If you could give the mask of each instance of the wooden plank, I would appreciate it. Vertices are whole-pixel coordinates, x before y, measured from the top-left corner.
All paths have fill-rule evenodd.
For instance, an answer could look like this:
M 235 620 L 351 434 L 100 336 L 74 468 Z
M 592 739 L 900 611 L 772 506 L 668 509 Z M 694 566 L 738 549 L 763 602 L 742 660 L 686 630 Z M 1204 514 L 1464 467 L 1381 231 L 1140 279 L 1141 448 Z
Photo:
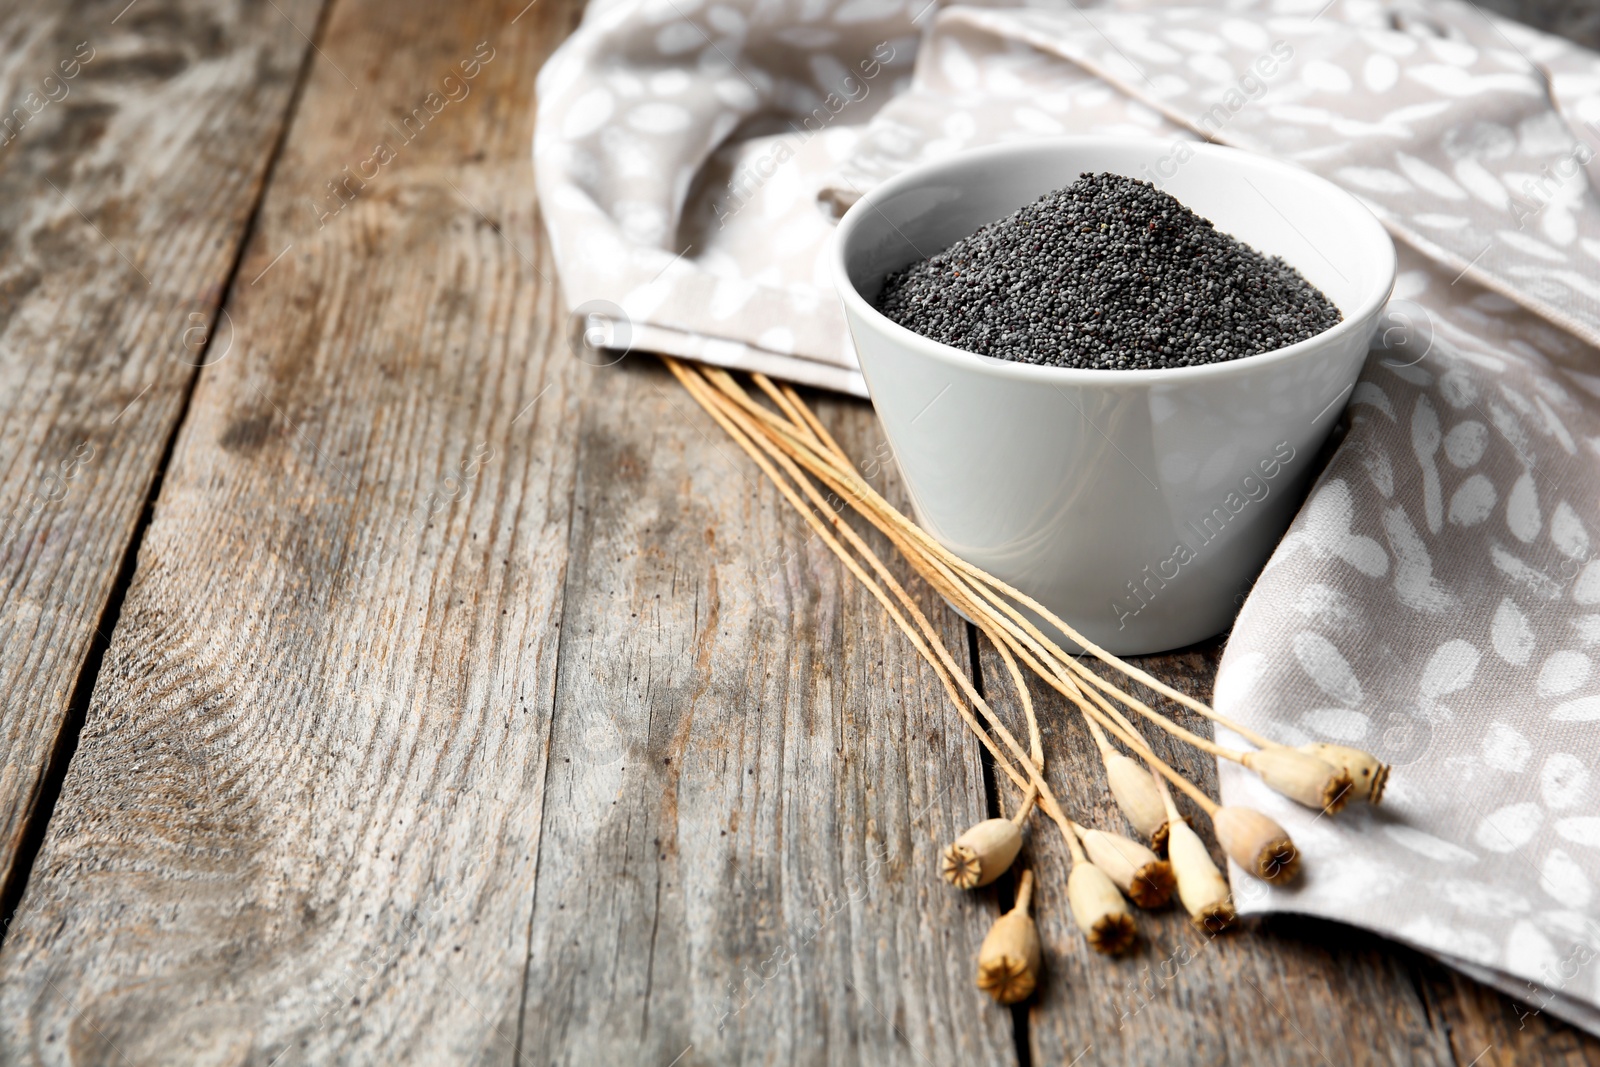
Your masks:
M 1418 968 L 1421 989 L 1427 997 L 1437 1024 L 1448 1030 L 1458 1066 L 1507 1067 L 1523 1064 L 1558 1064 L 1564 1067 L 1600 1067 L 1600 1040 L 1540 1011 L 1542 996 L 1531 993 L 1524 1004 L 1436 963 L 1425 961 Z
M 1069 868 L 1065 846 L 1050 834 L 1034 834 L 1023 852 L 1044 875 L 1039 918 L 1046 945 L 1047 982 L 1029 1013 L 1029 1042 L 1036 1062 L 1066 1062 L 1081 1054 L 1088 1063 L 1162 1064 L 1181 1061 L 1240 1064 L 1419 1063 L 1502 1065 L 1525 1062 L 1600 1063 L 1600 1042 L 1551 1017 L 1528 1016 L 1512 1000 L 1407 948 L 1344 925 L 1288 914 L 1248 920 L 1238 932 L 1211 939 L 1193 930 L 1176 905 L 1163 913 L 1136 912 L 1145 941 L 1129 959 L 1108 960 L 1089 951 L 1067 916 L 1062 888 Z M 1209 699 L 1221 648 L 1216 642 L 1198 649 L 1138 660 L 1148 670 L 1201 699 Z M 1061 765 L 1094 759 L 1093 747 L 1075 716 L 1068 718 L 1057 695 L 1035 688 L 1049 749 Z M 1053 774 L 1081 810 L 1105 826 L 1126 832 L 1120 816 L 1103 796 L 1103 775 L 1073 782 Z M 1163 738 L 1153 739 L 1166 758 L 1215 796 L 1215 766 Z M 1208 737 L 1208 723 L 1141 688 L 1138 694 Z M 984 641 L 979 659 L 984 677 L 994 679 L 1005 669 Z M 1193 820 L 1222 861 L 1204 818 Z M 996 700 L 1020 719 L 1009 692 Z
M 308 48 L 288 19 L 314 26 L 321 0 L 282 0 L 280 10 L 231 0 L 203 5 L 147 0 L 117 17 L 123 3 L 74 5 L 25 0 L 0 11 L 0 156 L 0 514 L 0 909 L 9 909 L 27 869 L 16 866 L 89 649 L 202 356 L 200 346 L 231 272 Z
M 937 850 L 987 811 L 978 750 L 931 672 L 884 614 L 726 436 L 652 360 L 592 373 L 583 419 L 566 617 L 523 1025 L 525 1047 L 549 1063 L 1006 1063 L 1014 1060 L 1009 1013 L 988 1004 L 973 986 L 974 953 L 996 910 L 992 894 L 956 894 L 936 878 Z M 885 479 L 877 424 L 863 404 L 830 400 L 821 413 L 870 472 Z M 965 662 L 965 627 L 950 611 L 924 597 L 924 610 L 937 609 L 950 648 Z
M 534 72 L 577 17 L 577 0 L 389 3 L 348 0 L 333 11 L 231 301 L 234 353 L 205 371 L 193 397 L 52 824 L 0 962 L 0 1063 L 447 1063 L 513 1059 L 538 835 L 572 488 L 573 361 L 540 243 L 528 157 Z M 337 214 L 325 197 L 383 141 L 393 154 Z M 390 126 L 426 108 L 408 142 Z
M 1483 8 L 1512 18 L 1549 33 L 1557 34 L 1591 50 L 1600 49 L 1600 13 L 1592 5 L 1567 3 L 1563 0 L 1477 0 Z
M 729 490 L 732 450 L 680 395 L 673 426 L 657 370 L 584 371 L 559 350 L 551 293 L 542 284 L 524 158 L 528 79 L 574 10 L 547 0 L 504 31 L 476 89 L 333 219 L 306 207 L 362 150 L 354 145 L 516 10 L 343 8 L 332 21 L 305 117 L 240 277 L 268 272 L 232 306 L 246 356 L 207 372 L 185 432 L 19 929 L 0 957 L 0 1061 L 512 1059 L 516 1047 L 573 1063 L 604 1055 L 865 1061 L 1005 1060 L 1005 1016 L 977 1003 L 968 972 L 993 898 L 949 895 L 931 875 L 933 850 L 984 808 L 976 762 L 931 678 L 774 497 Z M 1329 1057 L 1399 1056 L 1415 1032 L 1416 997 L 1392 1006 L 1388 955 L 1365 968 L 1316 945 L 1218 971 L 1256 979 L 1290 1013 L 1367 999 L 1400 1016 L 1353 1027 Z M 1178 1062 L 1263 1030 L 1236 1029 L 1236 1012 L 1140 1044 Z M 873 444 L 863 410 L 830 412 L 859 456 Z M 1225 1046 L 1270 1063 L 1307 1057 L 1278 1029 L 1274 1045 Z M 1218 981 L 1166 995 L 1185 1002 L 1240 997 Z M 1440 1031 L 1430 1030 L 1409 1062 L 1438 1060 Z
M 1143 939 L 1130 956 L 1112 960 L 1091 951 L 1068 917 L 1064 890 L 1071 860 L 1059 836 L 1036 823 L 1023 854 L 1039 871 L 1038 912 L 1048 978 L 1027 1015 L 1032 1056 L 1037 1063 L 1147 1064 L 1198 1063 L 1325 1065 L 1331 1063 L 1450 1064 L 1447 1036 L 1433 1025 L 1401 959 L 1380 939 L 1330 924 L 1284 917 L 1248 921 L 1245 930 L 1212 938 L 1197 932 L 1177 904 L 1161 912 L 1135 912 Z M 1058 694 L 1035 687 L 1052 780 L 1087 822 L 1128 832 L 1106 791 L 1092 743 L 1075 712 L 1070 716 Z M 1221 648 L 1215 644 L 1182 654 L 1144 658 L 1143 665 L 1185 692 L 1208 696 Z M 1173 766 L 1215 796 L 1215 763 L 1160 736 L 1151 740 Z M 979 660 L 985 679 L 1004 678 L 1004 669 L 985 638 Z M 1204 719 L 1179 709 L 1179 722 L 1209 735 Z M 1010 686 L 994 697 L 1021 720 Z M 1071 767 L 1095 767 L 1094 774 L 1070 775 Z M 1193 823 L 1209 839 L 1209 824 L 1198 816 Z M 1134 692 L 1153 703 L 1156 695 L 1142 688 Z

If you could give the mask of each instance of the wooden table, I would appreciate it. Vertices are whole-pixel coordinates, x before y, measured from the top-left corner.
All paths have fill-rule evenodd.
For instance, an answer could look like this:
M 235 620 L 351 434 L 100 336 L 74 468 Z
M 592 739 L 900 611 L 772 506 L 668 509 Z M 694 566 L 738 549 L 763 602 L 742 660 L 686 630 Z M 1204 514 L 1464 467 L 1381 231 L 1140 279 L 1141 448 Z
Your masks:
M 1600 1044 L 1405 950 L 1344 928 L 1280 917 L 1208 943 L 1174 912 L 1144 918 L 1144 949 L 1123 962 L 1091 957 L 1065 918 L 1060 842 L 1035 838 L 1048 983 L 1027 1010 L 999 1011 L 972 988 L 973 953 L 1010 887 L 961 896 L 933 876 L 939 845 L 999 804 L 993 779 L 931 673 L 806 528 L 650 356 L 599 369 L 572 357 L 532 188 L 529 158 L 535 71 L 579 18 L 578 2 L 17 0 L 1 17 L 0 83 L 19 100 L 0 147 L 0 502 L 0 880 L 0 1063 L 859 1063 L 1600 1063 Z M 876 455 L 879 430 L 866 404 L 818 396 L 818 410 L 855 455 Z M 926 597 L 976 679 L 1004 692 L 994 663 L 956 618 Z M 1214 647 L 1153 660 L 1155 669 L 1204 694 L 1218 658 Z M 1041 693 L 1052 750 L 1085 754 L 1084 735 Z M 1105 814 L 1098 785 L 1058 774 L 1058 787 Z M 1174 752 L 1202 780 L 1214 769 Z

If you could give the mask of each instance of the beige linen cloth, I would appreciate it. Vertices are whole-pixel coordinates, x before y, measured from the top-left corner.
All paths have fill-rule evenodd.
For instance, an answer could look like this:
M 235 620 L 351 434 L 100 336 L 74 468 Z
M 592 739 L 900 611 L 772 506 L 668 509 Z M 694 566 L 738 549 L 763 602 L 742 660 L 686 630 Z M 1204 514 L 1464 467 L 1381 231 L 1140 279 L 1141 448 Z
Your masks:
M 1600 745 L 1600 472 L 1600 204 L 1590 183 L 1600 164 L 1600 56 L 1453 1 L 1398 5 L 1359 0 L 1237 0 L 1206 7 L 1140 1 L 1103 8 L 936 6 L 924 0 L 806 0 L 705 5 L 694 0 L 600 0 L 542 73 L 535 159 L 541 201 L 570 305 L 596 340 L 766 372 L 822 387 L 865 393 L 821 257 L 833 213 L 905 166 L 979 144 L 1068 133 L 1126 133 L 1171 139 L 1171 168 L 1202 138 L 1294 161 L 1359 195 L 1395 234 L 1401 261 L 1395 304 L 1349 405 L 1346 435 L 1245 604 L 1223 656 L 1217 708 L 1289 744 L 1317 738 L 1363 745 L 1397 765 L 1384 806 L 1317 819 L 1225 763 L 1223 797 L 1267 810 L 1288 827 L 1309 861 L 1300 887 L 1273 890 L 1233 871 L 1242 911 L 1299 911 L 1364 926 L 1437 955 L 1541 1010 L 1600 1033 Z M 1197 457 L 1146 475 L 1232 482 L 1228 457 Z

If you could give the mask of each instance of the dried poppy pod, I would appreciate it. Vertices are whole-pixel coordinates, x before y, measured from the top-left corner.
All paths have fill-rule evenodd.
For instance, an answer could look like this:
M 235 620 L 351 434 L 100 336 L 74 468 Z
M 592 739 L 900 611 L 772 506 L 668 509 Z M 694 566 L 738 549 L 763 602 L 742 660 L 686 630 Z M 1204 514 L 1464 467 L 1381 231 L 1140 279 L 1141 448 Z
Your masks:
M 1351 776 L 1347 772 L 1322 758 L 1290 748 L 1275 747 L 1244 753 L 1240 761 L 1259 775 L 1263 782 L 1276 791 L 1306 806 L 1332 814 L 1338 812 L 1351 797 L 1353 789 Z
M 1363 799 L 1375 806 L 1380 804 L 1391 768 L 1366 751 L 1348 746 L 1326 743 L 1315 742 L 1299 746 L 1298 751 L 1313 755 L 1342 769 L 1350 776 L 1352 783 L 1351 796 L 1356 799 Z
M 1255 810 L 1241 807 L 1220 807 L 1213 814 L 1213 823 L 1219 842 L 1231 858 L 1247 871 L 1271 883 L 1286 883 L 1295 879 L 1299 872 L 1299 855 L 1287 832 L 1271 818 Z
M 1146 909 L 1160 908 L 1169 901 L 1176 885 L 1170 865 L 1142 844 L 1126 837 L 1101 830 L 1084 828 L 1074 825 L 1075 829 L 1091 862 L 1109 876 L 1113 883 L 1137 905 Z
M 980 946 L 976 986 L 1002 1004 L 1012 1004 L 1027 998 L 1036 987 L 1041 961 L 1040 943 L 1036 926 L 1028 911 L 1033 885 L 1033 874 L 1030 869 L 1022 874 L 1015 906 L 1012 910 L 996 920 Z
M 1191 828 L 1180 820 L 1172 820 L 1169 839 L 1169 856 L 1177 882 L 1180 899 L 1196 925 L 1213 932 L 1218 932 L 1233 924 L 1236 914 L 1232 905 L 1229 885 L 1212 860 L 1204 844 Z
M 1107 954 L 1120 954 L 1132 946 L 1136 938 L 1136 927 L 1121 892 L 1108 874 L 1091 862 L 1076 862 L 1070 872 L 1067 889 L 1069 902 L 1074 919 L 1092 948 Z
M 978 823 L 963 833 L 955 842 L 944 849 L 941 858 L 940 872 L 945 881 L 958 888 L 969 889 L 990 884 L 1009 868 L 1019 853 L 1022 843 L 1021 829 L 1010 819 L 996 818 Z
M 1137 761 L 1120 753 L 1112 752 L 1105 755 L 1104 760 L 1109 787 L 1118 805 L 1131 825 L 1141 836 L 1152 839 L 1161 831 L 1168 817 L 1152 772 Z

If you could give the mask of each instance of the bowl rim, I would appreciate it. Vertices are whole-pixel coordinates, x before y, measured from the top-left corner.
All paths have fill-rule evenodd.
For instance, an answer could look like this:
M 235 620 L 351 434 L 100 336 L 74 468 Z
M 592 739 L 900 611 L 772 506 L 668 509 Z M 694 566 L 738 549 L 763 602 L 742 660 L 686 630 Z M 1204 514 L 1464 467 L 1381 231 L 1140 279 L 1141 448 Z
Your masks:
M 960 368 L 1011 378 L 1057 383 L 1144 386 L 1173 381 L 1247 374 L 1272 364 L 1291 361 L 1329 344 L 1358 329 L 1391 298 L 1396 280 L 1397 260 L 1394 242 L 1383 225 L 1357 197 L 1317 174 L 1274 158 L 1227 146 L 1196 142 L 1189 146 L 1195 154 L 1215 156 L 1253 167 L 1279 171 L 1324 187 L 1326 194 L 1346 205 L 1357 224 L 1366 227 L 1388 256 L 1386 279 L 1336 326 L 1295 344 L 1231 360 L 1189 367 L 1144 369 L 1078 368 L 1033 364 L 981 355 L 928 338 L 891 320 L 864 298 L 850 279 L 845 260 L 846 241 L 869 211 L 876 210 L 879 202 L 925 182 L 950 167 L 987 160 L 997 164 L 1008 157 L 1066 149 L 1142 146 L 1158 151 L 1171 148 L 1170 139 L 1108 135 L 1063 135 L 1008 142 L 968 149 L 909 168 L 867 191 L 844 213 L 830 238 L 829 259 L 835 287 L 847 310 L 916 353 Z

